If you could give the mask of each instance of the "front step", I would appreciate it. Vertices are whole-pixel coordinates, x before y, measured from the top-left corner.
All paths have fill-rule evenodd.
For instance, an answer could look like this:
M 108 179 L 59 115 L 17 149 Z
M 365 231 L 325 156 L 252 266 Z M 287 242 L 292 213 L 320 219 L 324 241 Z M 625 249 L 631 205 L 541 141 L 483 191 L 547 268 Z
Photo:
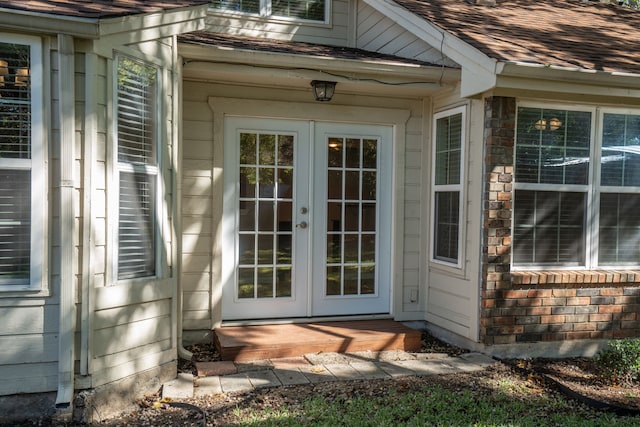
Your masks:
M 293 324 L 261 325 L 224 327 L 214 330 L 215 344 L 223 360 L 243 361 L 301 356 L 308 353 L 329 352 L 341 353 L 363 351 L 403 350 L 408 352 L 417 351 L 421 348 L 421 333 L 402 324 L 391 320 L 367 320 L 365 321 L 352 321 Z

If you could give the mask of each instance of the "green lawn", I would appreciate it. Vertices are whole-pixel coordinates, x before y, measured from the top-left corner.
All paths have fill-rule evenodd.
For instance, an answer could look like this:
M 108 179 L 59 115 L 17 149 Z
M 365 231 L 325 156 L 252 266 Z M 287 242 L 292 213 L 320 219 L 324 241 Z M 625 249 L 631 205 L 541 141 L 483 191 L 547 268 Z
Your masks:
M 610 413 L 595 411 L 555 393 L 532 387 L 523 387 L 520 383 L 507 380 L 493 384 L 493 388 L 477 387 L 467 390 L 449 390 L 437 385 L 423 385 L 409 390 L 397 387 L 396 383 L 389 382 L 390 388 L 379 395 L 368 395 L 364 393 L 356 393 L 351 396 L 344 395 L 307 397 L 299 403 L 277 407 L 264 406 L 257 410 L 250 405 L 245 407 L 237 406 L 233 411 L 234 420 L 231 424 L 254 426 L 389 426 L 520 426 L 640 426 L 640 417 L 620 417 Z

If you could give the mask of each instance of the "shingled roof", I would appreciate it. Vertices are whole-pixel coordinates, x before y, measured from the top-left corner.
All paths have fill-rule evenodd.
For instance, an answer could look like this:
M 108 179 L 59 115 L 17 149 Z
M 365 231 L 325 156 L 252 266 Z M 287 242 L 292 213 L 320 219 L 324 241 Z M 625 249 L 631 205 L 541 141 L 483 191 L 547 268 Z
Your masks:
M 343 47 L 309 43 L 249 37 L 215 33 L 204 31 L 198 31 L 178 36 L 178 41 L 182 43 L 206 46 L 229 48 L 242 50 L 313 56 L 317 57 L 392 63 L 399 64 L 412 64 L 424 66 L 438 66 L 427 62 L 355 48 Z
M 640 73 L 640 11 L 615 5 L 577 0 L 497 0 L 495 6 L 483 6 L 462 0 L 393 0 L 398 4 L 414 14 L 423 18 L 474 47 L 489 57 L 500 61 L 610 72 Z
M 130 15 L 159 12 L 167 10 L 207 4 L 210 0 L 177 0 L 165 1 L 143 0 L 52 0 L 48 1 L 42 0 L 0 0 L 0 8 L 12 9 L 23 11 L 82 18 L 99 19 L 120 17 Z

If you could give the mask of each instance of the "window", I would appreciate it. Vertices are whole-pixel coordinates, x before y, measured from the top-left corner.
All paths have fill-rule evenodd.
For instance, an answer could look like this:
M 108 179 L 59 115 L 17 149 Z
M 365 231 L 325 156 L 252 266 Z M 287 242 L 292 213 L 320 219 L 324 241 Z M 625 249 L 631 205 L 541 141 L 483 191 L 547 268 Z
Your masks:
M 157 70 L 153 66 L 125 57 L 117 56 L 117 165 L 119 195 L 118 200 L 118 237 L 117 276 L 118 280 L 155 276 L 156 272 L 157 246 L 157 224 L 156 215 L 158 168 L 157 129 Z
M 434 260 L 460 266 L 461 213 L 463 148 L 464 139 L 465 107 L 460 107 L 455 109 L 435 114 L 433 169 L 434 173 L 433 182 L 433 244 L 432 251 Z
M 44 180 L 44 164 L 41 129 L 42 123 L 42 79 L 41 61 L 42 53 L 39 39 L 2 34 L 0 45 L 0 290 L 21 290 L 38 289 L 42 286 L 44 226 L 43 214 L 46 210 L 43 205 L 45 191 Z
M 212 7 L 215 9 L 244 12 L 258 15 L 266 17 L 270 16 L 274 17 L 298 19 L 324 22 L 328 4 L 323 0 L 212 0 Z
M 599 109 L 561 109 L 532 106 L 520 106 L 518 110 L 515 160 L 513 258 L 515 266 L 585 267 L 634 266 L 640 264 L 640 214 L 637 208 L 640 204 L 640 112 Z

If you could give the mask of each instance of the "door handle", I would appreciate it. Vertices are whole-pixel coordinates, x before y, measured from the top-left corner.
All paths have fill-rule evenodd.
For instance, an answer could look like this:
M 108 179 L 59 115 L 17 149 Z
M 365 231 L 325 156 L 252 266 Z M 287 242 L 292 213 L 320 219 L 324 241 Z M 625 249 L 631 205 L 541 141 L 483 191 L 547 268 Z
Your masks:
M 296 223 L 296 227 L 302 229 L 306 229 L 308 225 L 307 222 L 303 221 L 301 223 L 297 224 Z

